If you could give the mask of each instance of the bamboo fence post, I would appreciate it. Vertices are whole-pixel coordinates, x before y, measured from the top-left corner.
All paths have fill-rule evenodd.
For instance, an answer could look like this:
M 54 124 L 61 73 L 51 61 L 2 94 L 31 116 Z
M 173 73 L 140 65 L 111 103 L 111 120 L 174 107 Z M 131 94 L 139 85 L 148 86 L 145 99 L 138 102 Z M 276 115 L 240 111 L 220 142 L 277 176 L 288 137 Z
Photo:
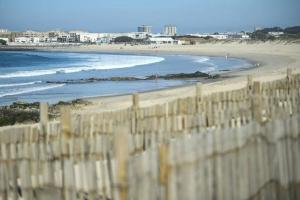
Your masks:
M 129 135 L 125 127 L 121 127 L 117 128 L 115 133 L 114 136 L 114 146 L 115 156 L 117 163 L 117 170 L 116 168 L 117 176 L 117 185 L 118 197 L 120 197 L 116 199 L 125 200 L 129 199 L 128 198 L 128 173 L 127 175 L 128 169 L 129 149 L 129 139 L 128 137 Z
M 70 138 L 71 134 L 71 110 L 69 106 L 63 106 L 63 108 L 62 106 L 60 110 L 61 112 L 61 117 L 60 115 L 61 121 L 61 133 L 64 138 Z
M 290 80 L 291 80 L 292 76 L 292 69 L 291 68 L 287 68 L 287 79 Z
M 202 83 L 197 83 L 196 86 L 196 96 L 195 94 L 196 98 L 196 110 L 198 114 L 200 111 L 202 100 L 203 91 L 203 87 Z
M 290 93 L 292 81 L 292 69 L 291 68 L 287 68 L 287 78 L 286 76 L 287 80 L 287 91 L 289 95 Z
M 70 140 L 71 136 L 71 111 L 69 106 L 64 106 L 60 108 L 61 117 L 60 115 L 61 125 L 60 141 L 61 145 L 61 169 L 63 174 L 62 177 L 62 199 L 69 199 L 68 189 L 66 185 L 66 180 L 65 174 L 68 173 L 64 171 L 67 170 L 65 165 L 65 161 L 69 156 L 69 152 L 70 152 L 69 148 L 69 144 L 68 141 Z
M 49 121 L 48 112 L 48 104 L 43 102 L 41 102 L 40 105 L 40 128 L 41 134 L 38 134 L 40 135 L 38 136 L 43 138 L 39 138 L 39 142 L 40 142 L 44 143 L 44 150 L 46 153 L 46 143 L 48 135 L 47 131 L 48 119 Z M 39 152 L 38 153 L 39 155 Z
M 168 182 L 170 170 L 169 167 L 170 169 L 168 162 L 169 153 L 168 150 L 168 146 L 164 144 L 161 144 L 159 147 L 159 177 L 160 183 L 162 187 L 162 197 L 163 197 L 167 200 L 169 199 L 168 188 Z
M 134 93 L 132 96 L 132 105 L 134 109 L 137 109 L 139 106 L 139 93 Z
M 137 115 L 139 107 L 140 102 L 139 101 L 139 93 L 135 93 L 133 94 L 132 95 L 132 120 L 131 127 L 132 125 L 131 133 L 134 134 L 137 132 Z
M 247 78 L 247 90 L 250 91 L 253 89 L 253 75 L 248 75 Z
M 253 85 L 252 107 L 253 117 L 257 122 L 261 123 L 262 121 L 262 116 L 261 93 L 261 83 L 259 81 L 255 81 Z
M 47 131 L 46 128 L 47 128 L 46 126 L 49 120 L 48 113 L 48 103 L 42 102 L 40 104 L 40 122 L 42 129 L 42 131 Z

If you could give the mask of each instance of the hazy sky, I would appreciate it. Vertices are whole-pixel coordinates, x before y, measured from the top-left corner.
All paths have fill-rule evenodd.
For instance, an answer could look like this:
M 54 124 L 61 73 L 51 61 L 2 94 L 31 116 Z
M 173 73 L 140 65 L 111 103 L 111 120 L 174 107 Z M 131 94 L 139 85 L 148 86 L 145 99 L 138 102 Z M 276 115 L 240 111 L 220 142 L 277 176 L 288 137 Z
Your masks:
M 121 32 L 136 31 L 136 27 L 141 24 L 151 25 L 156 33 L 161 31 L 164 24 L 173 24 L 177 25 L 179 33 L 196 32 L 230 31 L 253 30 L 254 26 L 266 27 L 277 26 L 287 26 L 300 25 L 300 0 L 106 0 L 108 1 L 100 0 L 0 0 L 0 28 L 6 28 L 11 30 L 20 31 L 29 29 L 43 31 L 60 28 L 66 30 L 79 29 L 94 32 Z

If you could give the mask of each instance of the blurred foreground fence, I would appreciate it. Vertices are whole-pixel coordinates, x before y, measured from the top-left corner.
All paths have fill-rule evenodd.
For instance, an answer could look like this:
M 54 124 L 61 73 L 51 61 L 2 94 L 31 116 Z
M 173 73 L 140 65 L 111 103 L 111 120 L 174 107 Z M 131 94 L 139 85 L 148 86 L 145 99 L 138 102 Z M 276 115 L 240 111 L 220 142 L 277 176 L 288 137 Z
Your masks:
M 289 69 L 285 79 L 262 83 L 252 81 L 252 77 L 248 76 L 248 83 L 242 89 L 203 95 L 201 83 L 195 87 L 195 96 L 182 99 L 177 99 L 164 104 L 147 107 L 140 106 L 138 94 L 133 94 L 133 106 L 124 110 L 100 113 L 93 111 L 73 112 L 67 107 L 62 107 L 61 122 L 48 122 L 48 108 L 46 104 L 41 104 L 41 120 L 40 124 L 12 126 L 0 128 L 0 199 L 98 199 L 135 200 L 160 199 L 164 200 L 215 199 L 300 199 L 300 74 L 292 75 Z

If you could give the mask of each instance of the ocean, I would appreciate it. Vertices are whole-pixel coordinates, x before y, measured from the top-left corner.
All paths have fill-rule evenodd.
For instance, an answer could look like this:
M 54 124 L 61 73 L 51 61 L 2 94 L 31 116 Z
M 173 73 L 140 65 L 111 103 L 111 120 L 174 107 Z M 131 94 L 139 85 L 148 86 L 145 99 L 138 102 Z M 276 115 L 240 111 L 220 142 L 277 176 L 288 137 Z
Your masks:
M 220 57 L 197 56 L 183 55 L 138 55 L 122 54 L 100 53 L 86 53 L 31 51 L 0 51 L 0 105 L 6 105 L 18 101 L 33 102 L 42 101 L 52 103 L 71 100 L 79 98 L 104 95 L 113 95 L 145 91 L 170 87 L 189 83 L 189 81 L 183 80 L 159 80 L 125 81 L 104 81 L 89 83 L 67 84 L 53 84 L 53 82 L 94 78 L 127 77 L 131 77 L 144 78 L 151 75 L 161 75 L 181 73 L 192 73 L 198 71 L 214 74 L 221 73 L 232 70 L 247 68 L 253 66 L 249 62 L 241 59 Z

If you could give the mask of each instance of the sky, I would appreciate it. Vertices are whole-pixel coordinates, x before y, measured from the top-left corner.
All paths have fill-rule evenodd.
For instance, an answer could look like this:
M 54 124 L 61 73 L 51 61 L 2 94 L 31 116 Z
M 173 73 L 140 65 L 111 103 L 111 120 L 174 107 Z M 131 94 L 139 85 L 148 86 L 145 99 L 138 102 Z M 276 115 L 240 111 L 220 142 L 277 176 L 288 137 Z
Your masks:
M 172 24 L 176 25 L 178 29 L 178 33 L 197 33 L 214 32 L 237 31 L 251 31 L 256 27 L 268 27 L 279 26 L 284 27 L 300 25 L 300 0 L 106 0 L 108 1 L 100 0 L 0 0 L 0 27 L 14 31 L 23 31 L 27 30 L 46 31 L 54 29 L 62 29 L 67 31 L 74 30 L 83 30 L 93 32 L 128 32 L 137 30 L 137 26 L 142 24 L 151 25 L 153 32 L 161 32 L 165 24 Z

